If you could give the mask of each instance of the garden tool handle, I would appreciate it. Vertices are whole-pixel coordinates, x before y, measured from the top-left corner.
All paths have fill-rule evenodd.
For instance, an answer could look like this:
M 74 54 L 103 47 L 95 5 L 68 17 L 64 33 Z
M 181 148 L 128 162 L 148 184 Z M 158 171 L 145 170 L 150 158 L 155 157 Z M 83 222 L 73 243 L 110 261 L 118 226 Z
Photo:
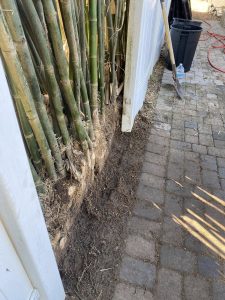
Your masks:
M 166 41 L 169 52 L 172 68 L 175 78 L 176 78 L 176 67 L 174 55 L 172 43 L 170 32 L 168 20 L 168 16 L 167 16 L 165 0 L 160 0 L 162 9 L 162 11 L 164 22 L 165 29 Z

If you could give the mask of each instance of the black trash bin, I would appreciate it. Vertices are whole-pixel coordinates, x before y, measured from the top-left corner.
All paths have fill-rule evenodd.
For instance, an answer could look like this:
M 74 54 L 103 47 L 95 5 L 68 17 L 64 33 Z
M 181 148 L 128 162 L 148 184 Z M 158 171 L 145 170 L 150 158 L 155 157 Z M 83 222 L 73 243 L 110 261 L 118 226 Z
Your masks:
M 197 20 L 191 20 L 179 18 L 173 18 L 173 22 L 172 25 L 182 24 L 191 25 L 197 26 L 201 26 L 202 22 Z
M 177 67 L 181 63 L 183 64 L 185 72 L 191 71 L 190 70 L 193 60 L 197 46 L 202 30 L 201 26 L 197 26 L 189 24 L 182 23 L 178 23 L 171 26 L 171 36 L 174 53 L 176 65 Z M 171 65 L 169 57 L 169 53 L 166 60 L 168 68 L 171 70 Z

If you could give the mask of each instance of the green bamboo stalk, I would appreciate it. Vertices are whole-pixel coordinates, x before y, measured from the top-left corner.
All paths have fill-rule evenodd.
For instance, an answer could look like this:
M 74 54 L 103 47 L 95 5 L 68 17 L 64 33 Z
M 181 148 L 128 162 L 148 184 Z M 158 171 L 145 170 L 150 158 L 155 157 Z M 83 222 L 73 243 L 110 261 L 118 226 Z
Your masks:
M 38 44 L 39 53 L 45 68 L 45 73 L 46 79 L 48 83 L 48 88 L 50 99 L 52 100 L 56 116 L 61 133 L 64 144 L 69 152 L 71 145 L 70 141 L 69 132 L 68 132 L 62 105 L 62 99 L 56 76 L 52 62 L 51 55 L 49 50 L 48 43 L 46 40 L 44 30 L 41 24 L 38 16 L 32 1 L 28 0 L 23 0 L 22 6 L 25 10 L 29 17 L 29 21 L 32 27 L 34 37 L 37 45 Z
M 85 20 L 85 1 L 81 0 L 79 0 L 80 13 L 80 17 L 79 21 L 80 25 L 80 40 L 81 58 L 81 64 L 84 77 L 85 81 L 86 79 L 86 37 Z
M 16 110 L 17 117 L 19 121 L 19 124 L 22 135 L 24 141 L 27 154 L 27 155 L 31 157 L 31 159 L 29 157 L 29 163 L 32 164 L 33 169 L 35 168 L 34 167 L 31 161 L 32 158 L 32 160 L 34 164 L 36 169 L 40 172 L 42 169 L 42 162 L 40 152 L 34 135 L 31 127 L 26 116 L 24 109 L 22 105 L 20 97 L 17 94 L 17 92 L 14 85 L 10 80 L 10 78 L 6 76 L 7 78 L 10 89 L 11 94 L 13 98 Z M 3 59 L 4 66 L 6 70 L 6 74 L 7 72 L 7 67 Z M 39 177 L 37 174 L 36 170 L 35 170 L 37 177 Z
M 104 114 L 105 96 L 104 81 L 105 83 L 104 70 L 105 52 L 104 45 L 104 41 L 105 29 L 104 25 L 105 13 L 105 5 L 104 0 L 98 0 L 97 6 L 98 10 L 98 32 L 99 52 L 99 85 L 101 105 L 100 107 L 101 109 L 101 113 Z
M 39 55 L 35 46 L 26 28 L 24 28 L 24 31 L 29 49 L 32 60 L 35 70 L 38 81 L 42 94 L 45 93 L 47 93 L 47 85 L 45 75 L 44 66 Z
M 5 61 L 9 75 L 10 81 L 13 81 L 16 89 L 21 100 L 25 112 L 33 131 L 38 144 L 40 148 L 41 154 L 46 166 L 49 176 L 54 180 L 58 179 L 55 171 L 54 162 L 52 158 L 50 149 L 42 127 L 34 104 L 33 98 L 22 70 L 16 51 L 14 47 L 12 39 L 5 20 L 3 14 L 2 10 L 0 10 L 0 25 L 1 51 Z
M 63 95 L 66 102 L 70 110 L 71 115 L 78 135 L 79 140 L 84 151 L 87 149 L 87 140 L 91 146 L 90 140 L 82 122 L 81 118 L 74 96 L 71 84 L 69 77 L 69 70 L 68 65 L 63 48 L 63 45 L 60 33 L 52 0 L 44 0 L 43 3 L 44 10 L 48 28 L 50 34 L 55 56 L 61 82 Z M 29 0 L 25 0 L 26 3 Z
M 36 169 L 41 172 L 42 166 L 41 156 L 39 151 L 37 142 L 36 141 L 31 127 L 29 123 L 22 105 L 21 100 L 18 96 L 16 96 L 13 91 L 13 98 L 15 102 L 16 107 L 20 123 L 21 129 L 22 130 L 25 141 L 32 160 L 34 164 Z
M 42 25 L 47 35 L 47 28 L 44 15 L 43 6 L 41 0 L 35 0 L 34 3 L 36 10 Z
M 38 194 L 45 194 L 46 192 L 46 190 L 42 181 L 40 177 L 37 173 L 30 159 L 29 158 L 29 163 L 31 171 L 33 178 Z
M 95 127 L 98 126 L 99 122 L 98 117 L 98 75 L 97 54 L 97 0 L 89 0 L 89 30 L 90 34 L 89 39 L 89 60 L 90 68 L 91 90 L 91 106 L 93 123 Z
M 67 12 L 68 8 L 68 4 L 67 3 L 67 8 L 61 8 L 63 9 L 64 9 L 64 14 L 62 11 L 62 16 L 64 21 L 65 33 L 67 38 L 68 44 L 70 51 L 70 55 L 72 67 L 73 76 L 74 80 L 74 90 L 75 98 L 77 102 L 78 108 L 80 111 L 80 86 L 81 88 L 80 81 L 79 70 L 76 69 L 80 63 L 80 50 L 78 33 L 77 24 L 77 15 L 74 2 L 73 0 L 70 3 L 70 11 L 72 11 L 72 23 L 69 19 L 70 24 L 67 24 L 68 21 L 64 19 L 70 18 L 70 12 Z M 68 31 L 69 26 L 72 31 L 72 32 Z M 61 7 L 63 6 L 63 0 L 61 3 Z M 69 16 L 64 16 L 66 14 Z M 72 37 L 70 37 L 71 35 L 72 33 Z M 73 41 L 70 40 L 73 39 Z M 74 53 L 75 50 L 75 55 Z
M 119 22 L 119 16 L 121 8 L 121 0 L 117 0 L 116 3 L 116 9 L 114 27 L 114 33 L 113 42 L 112 61 L 112 85 L 112 102 L 114 102 L 117 96 L 117 83 L 116 64 L 116 54 L 118 38 Z
M 111 10 L 110 6 L 111 0 L 106 0 L 106 14 L 107 20 L 108 36 L 109 46 L 111 62 L 112 62 L 113 43 L 114 33 L 114 29 L 112 17 Z
M 116 53 L 115 58 L 117 69 L 117 80 L 118 86 L 121 79 L 121 67 L 122 49 L 123 30 L 124 12 L 124 0 L 121 0 L 120 8 L 118 18 L 118 25 L 119 29 L 118 34 L 118 39 Z
M 74 10 L 76 17 L 75 15 L 77 22 L 77 24 L 79 24 L 80 10 L 79 12 L 77 0 L 71 0 L 71 4 L 73 2 Z
M 29 85 L 39 117 L 51 150 L 54 157 L 58 172 L 63 176 L 65 176 L 65 171 L 60 151 L 57 140 L 55 136 L 49 119 L 47 113 L 37 78 L 30 54 L 22 26 L 14 0 L 4 0 L 2 4 L 2 8 L 4 9 L 4 14 L 16 48 L 24 73 Z M 10 12 L 13 11 L 13 14 Z
M 82 70 L 80 63 L 79 52 L 78 47 L 79 49 L 79 45 L 77 45 L 78 40 L 76 39 L 71 9 L 71 4 L 70 0 L 62 0 L 61 3 L 61 9 L 64 20 L 65 28 L 65 30 L 70 51 L 72 66 L 73 64 L 73 68 L 75 83 L 78 89 L 78 85 L 77 82 L 81 83 L 81 88 L 82 98 L 85 114 L 89 124 L 89 132 L 91 137 L 93 137 L 93 131 L 91 115 L 88 96 L 84 78 Z

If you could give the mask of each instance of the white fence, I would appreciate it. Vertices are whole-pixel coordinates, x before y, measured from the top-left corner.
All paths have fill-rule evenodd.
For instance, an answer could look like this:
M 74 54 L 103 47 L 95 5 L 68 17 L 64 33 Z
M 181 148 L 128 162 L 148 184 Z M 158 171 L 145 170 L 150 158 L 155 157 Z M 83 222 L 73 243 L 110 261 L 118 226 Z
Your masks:
M 62 300 L 65 298 L 62 284 L 53 252 L 51 246 L 41 208 L 34 184 L 29 165 L 13 104 L 6 79 L 1 60 L 0 61 L 0 150 L 0 255 L 0 299 L 19 300 L 36 300 L 40 299 L 47 300 Z
M 164 37 L 164 29 L 161 9 L 160 0 L 130 0 L 129 21 L 126 60 L 125 82 L 123 106 L 122 127 L 122 132 L 131 132 L 135 117 L 143 104 L 147 87 L 148 79 L 159 56 Z M 167 6 L 169 9 L 170 0 L 167 0 Z

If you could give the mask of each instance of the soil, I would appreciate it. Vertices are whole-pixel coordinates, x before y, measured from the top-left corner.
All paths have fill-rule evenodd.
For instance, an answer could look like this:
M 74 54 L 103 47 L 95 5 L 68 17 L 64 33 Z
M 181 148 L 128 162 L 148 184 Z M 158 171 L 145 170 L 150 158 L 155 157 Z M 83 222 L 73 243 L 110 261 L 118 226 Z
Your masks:
M 150 80 L 144 105 L 137 117 L 131 133 L 120 133 L 120 127 L 117 128 L 107 160 L 102 172 L 96 175 L 93 185 L 88 191 L 81 206 L 80 212 L 75 219 L 69 234 L 69 242 L 63 256 L 59 262 L 59 267 L 66 293 L 68 299 L 90 300 L 111 299 L 112 297 L 118 274 L 118 267 L 120 264 L 124 246 L 124 242 L 127 233 L 126 228 L 128 218 L 131 214 L 136 199 L 135 194 L 142 165 L 144 152 L 148 137 L 154 113 L 154 108 L 161 82 L 161 79 L 164 67 L 163 61 L 161 58 L 155 68 Z

